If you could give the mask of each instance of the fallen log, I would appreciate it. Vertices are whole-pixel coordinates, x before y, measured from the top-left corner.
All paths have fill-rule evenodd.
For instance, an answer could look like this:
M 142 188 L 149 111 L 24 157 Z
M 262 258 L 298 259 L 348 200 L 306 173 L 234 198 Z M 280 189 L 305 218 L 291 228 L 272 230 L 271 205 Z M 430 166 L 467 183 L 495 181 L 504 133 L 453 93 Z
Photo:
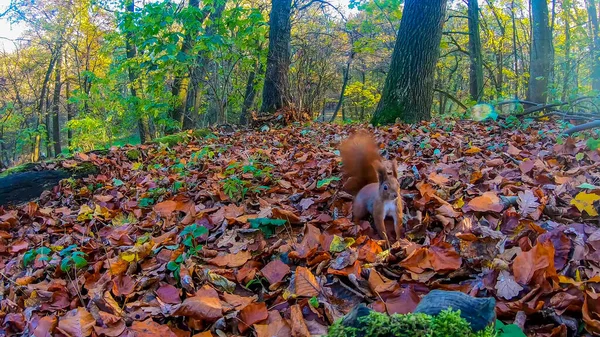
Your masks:
M 5 173 L 3 177 L 0 177 L 0 206 L 12 205 L 16 205 L 30 201 L 39 197 L 45 191 L 50 190 L 59 184 L 61 180 L 69 178 L 79 179 L 90 174 L 95 174 L 100 171 L 96 166 L 89 162 L 72 168 L 45 169 L 41 164 L 26 164 L 16 169 L 10 170 L 15 173 Z

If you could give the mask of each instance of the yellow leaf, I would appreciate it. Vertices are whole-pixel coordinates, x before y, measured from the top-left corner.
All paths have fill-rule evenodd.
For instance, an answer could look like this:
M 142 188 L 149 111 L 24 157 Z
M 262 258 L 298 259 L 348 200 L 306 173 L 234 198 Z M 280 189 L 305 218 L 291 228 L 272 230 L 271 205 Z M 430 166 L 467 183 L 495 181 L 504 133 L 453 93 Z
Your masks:
M 135 261 L 133 260 L 137 261 L 139 260 L 136 252 L 128 251 L 126 251 L 122 253 L 120 257 L 125 261 L 130 262 Z
M 598 216 L 598 213 L 594 207 L 593 202 L 600 200 L 600 196 L 598 195 L 584 192 L 580 192 L 571 202 L 570 204 L 575 206 L 581 212 L 585 211 L 591 216 Z
M 456 201 L 453 205 L 453 206 L 455 209 L 459 209 L 463 207 L 465 203 L 463 199 L 463 197 L 462 197 Z
M 481 152 L 481 149 L 480 148 L 475 146 L 476 147 L 472 147 L 464 152 L 467 154 L 475 154 Z
M 91 219 L 90 215 L 93 214 L 94 210 L 92 210 L 87 204 L 83 204 L 85 205 L 82 205 L 79 211 L 77 219 L 79 221 L 83 221 Z

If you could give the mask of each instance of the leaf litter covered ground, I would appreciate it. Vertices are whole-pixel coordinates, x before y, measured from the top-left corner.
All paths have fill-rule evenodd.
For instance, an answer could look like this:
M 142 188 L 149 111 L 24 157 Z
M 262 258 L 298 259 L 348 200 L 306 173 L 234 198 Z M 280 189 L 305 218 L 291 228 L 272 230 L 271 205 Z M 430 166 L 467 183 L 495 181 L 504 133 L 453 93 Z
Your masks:
M 585 138 L 561 138 L 558 124 L 540 123 L 523 130 L 502 129 L 496 124 L 461 122 L 388 127 L 373 131 L 385 157 L 398 159 L 406 211 L 404 239 L 386 251 L 366 221 L 357 236 L 349 219 L 352 197 L 341 191 L 339 142 L 363 126 L 318 125 L 199 138 L 188 137 L 179 146 L 149 145 L 111 150 L 106 156 L 80 154 L 61 163 L 65 167 L 91 162 L 100 168 L 101 174 L 78 181 L 66 180 L 51 192 L 45 192 L 37 202 L 0 210 L 1 334 L 33 336 L 302 336 L 326 334 L 327 326 L 361 302 L 381 312 L 406 313 L 414 309 L 422 296 L 432 289 L 459 290 L 473 295 L 496 297 L 498 318 L 507 322 L 523 316 L 528 336 L 565 336 L 579 330 L 600 334 L 600 237 L 598 213 L 600 194 L 600 153 L 587 147 Z

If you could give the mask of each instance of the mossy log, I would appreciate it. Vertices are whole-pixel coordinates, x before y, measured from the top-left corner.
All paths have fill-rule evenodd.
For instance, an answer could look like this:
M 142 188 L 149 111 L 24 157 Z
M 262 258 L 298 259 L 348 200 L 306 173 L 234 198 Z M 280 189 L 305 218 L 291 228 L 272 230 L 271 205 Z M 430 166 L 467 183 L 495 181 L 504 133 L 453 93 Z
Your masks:
M 52 170 L 43 169 L 42 165 L 34 163 L 30 163 L 18 166 L 4 172 L 0 176 L 0 206 L 11 205 L 15 205 L 30 201 L 40 196 L 45 191 L 49 190 L 58 185 L 62 179 L 73 178 L 75 179 L 98 173 L 100 169 L 91 163 L 85 162 L 75 167 L 67 169 L 63 168 Z

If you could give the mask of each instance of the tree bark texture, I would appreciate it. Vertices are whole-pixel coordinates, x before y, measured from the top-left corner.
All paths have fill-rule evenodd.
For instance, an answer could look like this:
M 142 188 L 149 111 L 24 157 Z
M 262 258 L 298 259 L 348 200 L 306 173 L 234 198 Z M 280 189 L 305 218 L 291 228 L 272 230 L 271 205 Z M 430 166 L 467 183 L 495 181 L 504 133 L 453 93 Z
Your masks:
M 54 153 L 55 157 L 61 154 L 62 150 L 61 148 L 60 125 L 60 120 L 59 116 L 60 108 L 60 97 L 62 85 L 61 79 L 62 63 L 62 58 L 59 53 L 55 70 L 55 82 L 52 105 L 52 117 L 53 133 Z
M 269 47 L 267 57 L 267 63 L 263 93 L 263 100 L 260 113 L 271 114 L 289 105 L 288 88 L 288 74 L 290 63 L 291 21 L 290 23 L 291 8 L 292 0 L 273 0 L 270 16 Z
M 481 47 L 481 42 L 479 26 L 479 11 L 478 0 L 468 0 L 468 19 L 469 41 L 470 69 L 470 91 L 471 99 L 475 101 L 480 102 L 483 96 L 484 79 L 483 74 L 483 63 Z
M 532 44 L 530 52 L 530 73 L 528 89 L 528 101 L 545 104 L 548 96 L 548 87 L 553 65 L 553 56 L 552 37 L 549 22 L 548 4 L 546 0 L 531 0 L 532 28 Z
M 590 20 L 592 31 L 593 37 L 591 45 L 593 58 L 592 63 L 592 89 L 596 91 L 600 91 L 600 29 L 598 21 L 598 17 L 595 0 L 587 0 L 588 14 Z
M 437 63 L 447 2 L 446 0 L 432 0 L 428 1 L 414 0 L 406 0 L 398 35 L 392 57 L 390 70 L 387 76 L 381 99 L 372 120 L 373 125 L 392 123 L 398 118 L 405 122 L 412 123 L 430 119 L 433 100 L 434 76 L 436 63 Z

